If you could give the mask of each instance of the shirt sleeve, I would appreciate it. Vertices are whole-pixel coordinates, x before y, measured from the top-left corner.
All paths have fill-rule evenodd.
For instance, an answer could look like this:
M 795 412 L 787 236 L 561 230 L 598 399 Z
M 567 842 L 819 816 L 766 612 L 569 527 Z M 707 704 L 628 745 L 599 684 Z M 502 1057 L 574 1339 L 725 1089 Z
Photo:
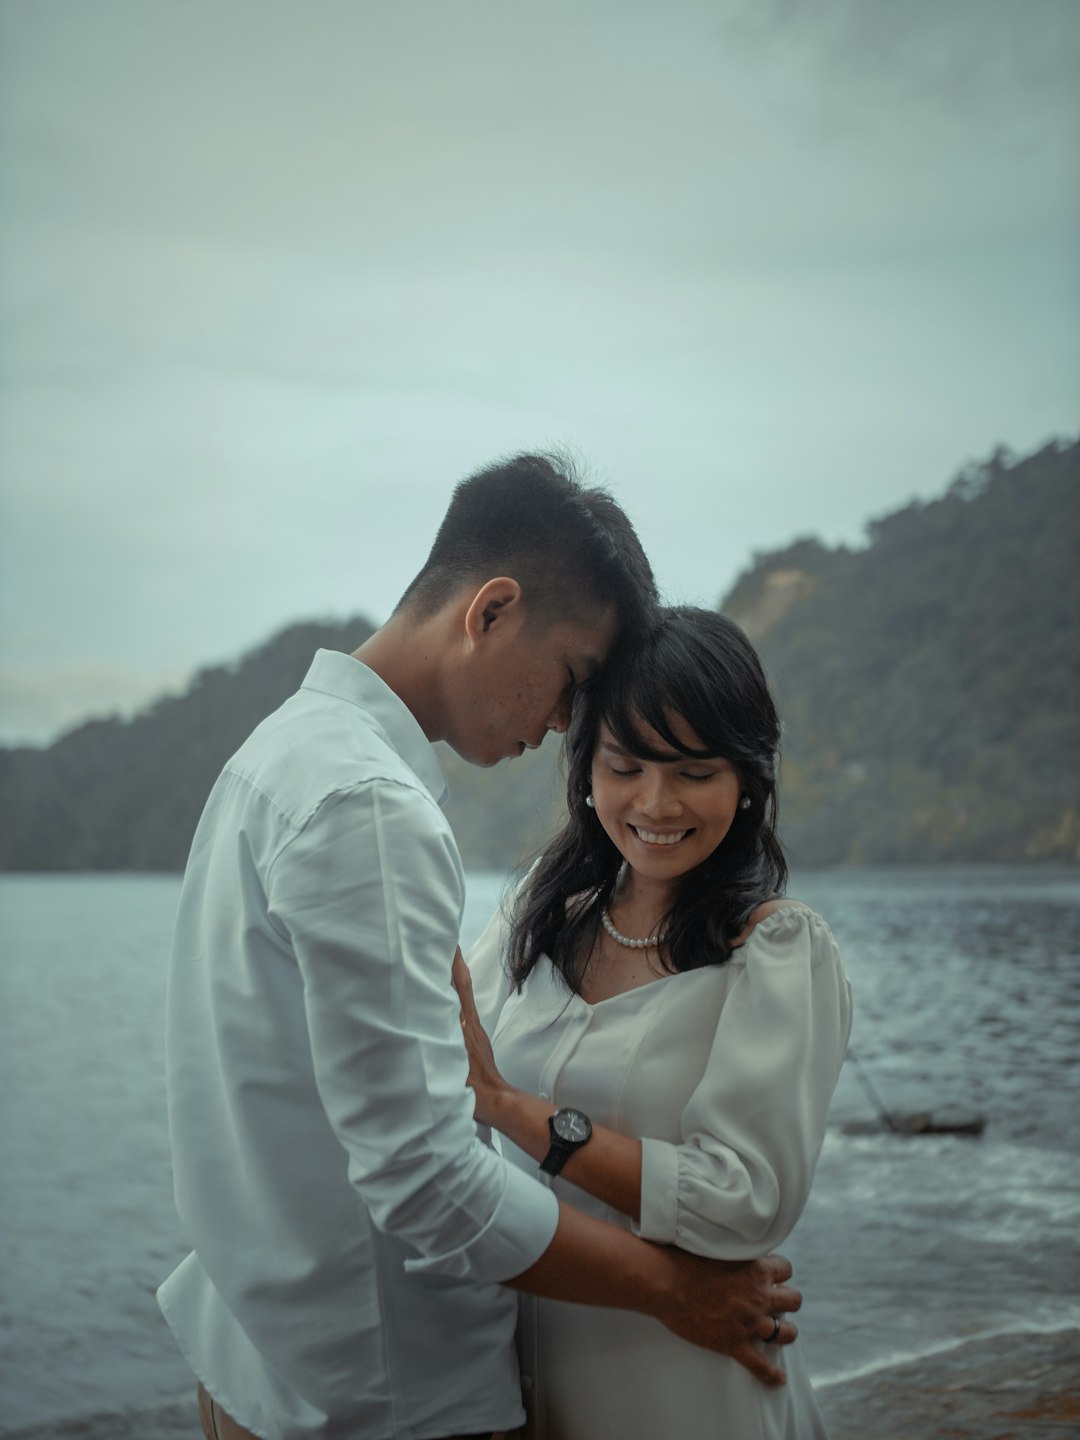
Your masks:
M 688 1101 L 681 1118 L 682 1144 L 643 1139 L 640 1234 L 649 1240 L 675 1244 L 696 1254 L 733 1260 L 755 1257 L 780 1243 L 792 1229 L 805 1204 L 824 1137 L 827 1115 L 846 1050 L 851 1024 L 851 994 L 834 939 L 826 923 L 810 910 L 787 905 L 766 918 L 753 931 L 722 1011 L 703 1077 Z
M 557 1224 L 557 1204 L 543 1186 L 507 1165 L 477 1138 L 466 1081 L 468 1065 L 451 978 L 463 892 L 463 876 L 449 829 L 428 796 L 398 781 L 368 780 L 327 797 L 276 859 L 270 871 L 268 890 L 272 921 L 286 929 L 300 969 L 314 1075 L 326 1114 L 349 1159 L 349 1176 L 379 1229 L 408 1241 L 419 1253 L 407 1266 L 480 1281 L 507 1280 L 531 1266 L 549 1245 Z

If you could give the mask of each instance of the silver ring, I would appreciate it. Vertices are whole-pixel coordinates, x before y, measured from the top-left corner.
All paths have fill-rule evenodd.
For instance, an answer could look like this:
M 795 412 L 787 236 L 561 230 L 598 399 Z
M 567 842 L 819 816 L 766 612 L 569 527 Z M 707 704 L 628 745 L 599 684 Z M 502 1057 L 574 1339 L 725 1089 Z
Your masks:
M 773 1328 L 772 1332 L 766 1339 L 764 1343 L 770 1344 L 775 1343 L 779 1336 L 781 1329 L 781 1320 L 780 1316 L 776 1315 L 772 1317 L 773 1319 Z

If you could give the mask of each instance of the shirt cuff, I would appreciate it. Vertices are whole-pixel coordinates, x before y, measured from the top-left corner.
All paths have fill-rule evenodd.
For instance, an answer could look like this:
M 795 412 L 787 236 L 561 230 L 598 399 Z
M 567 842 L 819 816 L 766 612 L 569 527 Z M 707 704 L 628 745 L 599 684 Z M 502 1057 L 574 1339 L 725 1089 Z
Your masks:
M 670 1244 L 676 1240 L 678 1213 L 678 1147 L 668 1142 L 644 1137 L 641 1142 L 642 1147 L 640 1221 L 632 1227 L 635 1234 L 654 1243 Z
M 405 1271 L 420 1271 L 480 1282 L 502 1282 L 516 1277 L 532 1266 L 550 1245 L 558 1225 L 559 1207 L 555 1195 L 531 1176 L 503 1161 L 506 1181 L 502 1196 L 490 1220 L 481 1232 L 466 1244 L 440 1256 L 405 1260 Z

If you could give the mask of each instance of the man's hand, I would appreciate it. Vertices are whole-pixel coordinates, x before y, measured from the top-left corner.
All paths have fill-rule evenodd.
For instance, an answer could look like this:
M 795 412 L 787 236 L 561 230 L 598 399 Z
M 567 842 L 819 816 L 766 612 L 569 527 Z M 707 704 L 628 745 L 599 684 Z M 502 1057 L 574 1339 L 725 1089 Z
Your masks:
M 793 1271 L 786 1258 L 771 1254 L 750 1262 L 730 1262 L 696 1257 L 674 1247 L 654 1244 L 561 1203 L 559 1224 L 550 1246 L 532 1267 L 505 1283 L 528 1293 L 581 1303 L 634 1310 L 654 1317 L 685 1341 L 730 1356 L 767 1387 L 785 1384 L 786 1374 L 769 1360 L 768 1344 L 789 1344 L 797 1338 L 796 1326 L 778 1317 L 801 1308 L 801 1293 L 786 1283 Z
M 673 1248 L 667 1251 L 676 1267 L 676 1290 L 670 1310 L 657 1315 L 672 1332 L 689 1341 L 731 1356 L 766 1386 L 777 1386 L 786 1383 L 785 1373 L 773 1364 L 754 1341 L 783 1345 L 792 1343 L 799 1333 L 794 1323 L 782 1318 L 777 1334 L 775 1321 L 787 1312 L 799 1311 L 803 1300 L 799 1291 L 786 1283 L 792 1275 L 792 1266 L 786 1258 L 771 1254 L 750 1262 L 726 1262 L 699 1258 Z

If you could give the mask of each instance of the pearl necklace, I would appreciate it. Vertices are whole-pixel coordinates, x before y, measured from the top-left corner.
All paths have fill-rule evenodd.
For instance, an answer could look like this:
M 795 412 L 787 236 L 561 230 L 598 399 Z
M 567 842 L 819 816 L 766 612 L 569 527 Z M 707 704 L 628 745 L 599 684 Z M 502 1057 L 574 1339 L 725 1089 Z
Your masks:
M 628 948 L 641 949 L 658 946 L 659 938 L 659 927 L 650 935 L 644 938 L 634 938 L 626 936 L 616 929 L 606 908 L 601 908 L 601 921 L 604 928 L 611 938 L 621 945 Z

